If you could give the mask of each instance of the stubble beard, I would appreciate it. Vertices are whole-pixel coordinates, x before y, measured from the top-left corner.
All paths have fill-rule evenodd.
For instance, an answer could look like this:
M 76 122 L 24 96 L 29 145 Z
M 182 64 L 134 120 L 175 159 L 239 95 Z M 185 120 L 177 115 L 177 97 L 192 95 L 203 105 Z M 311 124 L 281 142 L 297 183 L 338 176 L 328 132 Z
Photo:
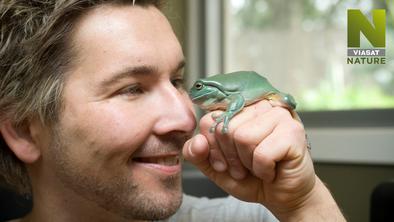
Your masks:
M 178 210 L 182 202 L 182 194 L 181 175 L 170 176 L 160 180 L 163 190 L 168 191 L 158 193 L 153 190 L 146 190 L 144 185 L 121 176 L 115 176 L 103 180 L 99 175 L 93 175 L 87 174 L 84 170 L 79 168 L 73 164 L 72 158 L 68 152 L 67 145 L 61 130 L 59 129 L 53 131 L 54 133 L 52 142 L 50 147 L 54 160 L 56 164 L 54 168 L 56 175 L 64 186 L 65 188 L 70 190 L 81 197 L 109 212 L 119 217 L 130 220 L 160 220 L 168 218 Z

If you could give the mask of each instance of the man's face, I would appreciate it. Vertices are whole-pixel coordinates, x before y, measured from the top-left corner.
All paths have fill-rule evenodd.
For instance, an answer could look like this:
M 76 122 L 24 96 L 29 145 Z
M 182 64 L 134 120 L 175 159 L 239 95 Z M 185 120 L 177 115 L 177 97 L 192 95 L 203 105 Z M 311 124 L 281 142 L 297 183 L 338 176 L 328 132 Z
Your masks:
M 89 203 L 94 203 L 114 214 L 131 219 L 151 219 L 166 218 L 175 212 L 180 204 L 182 195 L 179 158 L 182 146 L 195 127 L 195 121 L 192 105 L 185 91 L 181 90 L 180 81 L 183 77 L 183 56 L 181 48 L 166 18 L 155 7 L 123 6 L 104 6 L 93 10 L 83 17 L 77 24 L 73 39 L 77 51 L 76 64 L 66 78 L 64 92 L 64 109 L 60 115 L 60 120 L 56 127 L 50 148 L 44 151 L 44 161 L 65 188 L 73 195 L 79 196 Z

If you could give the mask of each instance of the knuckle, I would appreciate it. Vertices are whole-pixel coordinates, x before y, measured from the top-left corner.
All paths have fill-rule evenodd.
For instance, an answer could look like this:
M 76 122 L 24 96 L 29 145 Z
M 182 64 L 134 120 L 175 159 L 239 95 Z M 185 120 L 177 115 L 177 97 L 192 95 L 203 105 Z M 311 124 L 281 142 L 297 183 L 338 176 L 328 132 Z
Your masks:
M 272 108 L 273 112 L 278 116 L 281 118 L 288 117 L 290 116 L 290 112 L 286 109 L 282 107 L 278 106 L 276 106 Z
M 257 106 L 260 106 L 260 108 L 271 108 L 272 107 L 271 103 L 267 100 L 264 99 L 264 100 L 259 101 L 257 104 Z
M 257 146 L 258 141 L 258 135 L 256 138 L 256 135 L 250 132 L 251 131 L 242 127 L 236 129 L 233 134 L 233 139 L 236 146 L 247 147 L 253 147 Z
M 213 116 L 218 116 L 222 113 L 224 112 L 220 111 L 212 111 L 214 112 L 209 112 L 205 114 L 205 115 L 201 117 L 200 122 L 199 122 L 201 127 L 208 127 L 212 125 L 215 121 L 214 122 Z
M 240 129 L 236 129 L 233 134 L 233 138 L 235 143 L 240 145 L 244 145 L 248 144 L 248 140 L 249 142 L 250 140 L 248 136 L 248 133 L 244 130 Z
M 263 153 L 260 149 L 256 149 L 254 153 L 254 154 L 253 158 L 255 162 L 257 162 L 262 165 L 265 165 L 271 162 L 273 162 L 273 159 Z
M 293 121 L 295 120 L 291 121 L 287 124 L 289 126 L 287 127 L 290 133 L 296 136 L 304 136 L 305 133 L 303 125 L 297 121 Z
M 210 115 L 207 114 L 203 116 L 200 120 L 200 125 L 201 127 L 208 126 L 211 124 L 212 120 Z
M 201 129 L 209 129 L 212 125 L 213 123 L 214 125 L 214 122 L 212 118 L 210 113 L 209 113 L 205 115 L 200 119 L 199 125 Z
M 276 162 L 270 157 L 261 153 L 257 152 L 256 152 L 253 159 L 253 170 L 254 172 L 262 177 L 267 174 L 270 174 L 271 171 L 275 170 L 276 164 Z

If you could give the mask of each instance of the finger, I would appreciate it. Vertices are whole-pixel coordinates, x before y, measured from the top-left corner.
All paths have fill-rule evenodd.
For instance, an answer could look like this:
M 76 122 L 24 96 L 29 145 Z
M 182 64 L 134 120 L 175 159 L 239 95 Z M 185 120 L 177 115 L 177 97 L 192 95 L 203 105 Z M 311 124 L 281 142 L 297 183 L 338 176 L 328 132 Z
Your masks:
M 254 150 L 260 142 L 266 138 L 274 129 L 278 125 L 280 121 L 289 120 L 291 119 L 291 117 L 287 110 L 277 107 L 276 108 L 272 108 L 268 111 L 264 113 L 258 115 L 253 119 L 249 122 L 245 122 L 236 129 L 234 133 L 234 143 L 236 147 L 239 157 L 243 165 L 250 170 L 252 169 L 253 155 Z
M 269 136 L 254 150 L 252 166 L 254 175 L 266 182 L 271 182 L 275 179 L 276 173 L 276 165 L 278 160 L 282 159 L 288 149 L 290 145 L 287 141 L 279 140 L 273 136 Z
M 270 102 L 266 100 L 263 100 L 256 103 L 246 107 L 238 114 L 233 117 L 230 122 L 229 127 L 231 124 L 232 128 L 235 128 L 245 122 L 252 119 L 255 119 L 257 116 L 267 112 L 272 109 Z M 230 126 L 229 129 L 230 131 Z
M 196 165 L 203 165 L 207 164 L 209 165 L 208 159 L 209 151 L 209 145 L 205 137 L 199 134 L 190 139 L 184 144 L 182 152 L 185 159 Z
M 184 158 L 190 162 L 194 165 L 205 175 L 217 185 L 225 191 L 229 193 L 234 196 L 247 201 L 256 201 L 255 191 L 259 189 L 259 183 L 257 178 L 253 176 L 250 176 L 243 180 L 235 180 L 230 176 L 228 172 L 217 172 L 212 166 L 209 161 L 209 147 L 208 140 L 202 135 L 200 134 L 195 136 L 184 144 L 183 151 Z
M 279 107 L 273 107 L 269 111 L 260 114 L 255 117 L 251 123 L 245 123 L 245 125 L 249 130 L 245 131 L 237 130 L 234 136 L 240 141 L 258 144 L 265 136 L 260 135 L 265 132 L 267 127 L 273 130 L 273 126 L 277 125 L 281 121 L 285 121 L 292 120 L 291 114 L 286 109 Z M 248 133 L 252 131 L 254 133 Z
M 301 123 L 294 121 L 283 122 L 276 127 L 273 133 L 272 133 L 258 145 L 253 154 L 253 174 L 267 182 L 273 182 L 278 175 L 278 173 L 283 173 L 283 170 L 290 169 L 296 169 L 300 165 L 302 158 L 305 153 L 305 139 L 301 136 L 304 132 Z M 281 169 L 278 169 L 278 163 L 285 163 L 281 165 Z
M 235 179 L 241 180 L 241 179 L 245 178 L 247 174 L 247 170 L 246 169 L 243 165 L 238 155 L 238 153 L 235 145 L 233 139 L 232 135 L 230 135 L 231 132 L 224 134 L 222 133 L 220 129 L 215 130 L 215 134 L 219 147 L 224 155 L 226 162 L 228 166 L 228 170 L 231 176 Z
M 251 106 L 245 108 L 241 113 L 237 115 L 230 121 L 229 128 L 229 133 L 223 134 L 221 130 L 222 124 L 218 126 L 215 132 L 217 143 L 223 154 L 225 158 L 229 171 L 230 175 L 235 179 L 241 179 L 245 178 L 248 172 L 246 168 L 242 163 L 240 159 L 239 154 L 235 145 L 233 138 L 234 129 L 237 129 L 239 125 L 246 123 L 254 122 L 253 121 L 257 115 L 263 113 L 272 108 L 268 101 L 262 101 Z
M 200 121 L 200 133 L 206 138 L 209 145 L 209 159 L 210 163 L 216 171 L 220 172 L 224 172 L 227 168 L 227 164 L 225 160 L 224 156 L 215 137 L 215 134 L 211 133 L 210 129 L 214 123 L 215 125 L 214 119 L 213 121 L 212 115 L 218 115 L 222 112 L 218 111 L 220 112 L 215 112 L 209 113 L 202 117 Z
M 206 137 L 200 134 L 198 134 L 184 144 L 183 150 L 183 154 L 184 158 L 193 164 L 204 174 L 216 183 L 222 187 L 226 188 L 228 186 L 233 183 L 231 177 L 225 172 L 217 172 L 210 163 L 209 158 L 209 146 L 208 141 Z

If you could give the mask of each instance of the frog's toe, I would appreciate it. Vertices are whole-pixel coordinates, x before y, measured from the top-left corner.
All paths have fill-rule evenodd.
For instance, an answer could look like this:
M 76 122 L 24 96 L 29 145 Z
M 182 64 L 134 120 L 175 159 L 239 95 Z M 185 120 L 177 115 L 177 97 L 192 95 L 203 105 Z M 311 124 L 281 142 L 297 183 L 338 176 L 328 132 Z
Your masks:
M 217 114 L 213 113 L 211 115 L 212 119 L 214 119 L 214 120 L 221 116 L 221 114 Z
M 212 117 L 215 121 L 215 122 L 219 123 L 223 120 L 224 116 L 223 114 L 218 115 L 214 115 L 213 113 Z
M 211 133 L 214 133 L 215 132 L 217 127 L 219 123 L 220 122 L 216 122 L 213 124 L 212 125 L 209 129 L 210 134 Z
M 222 129 L 222 134 L 224 134 L 228 133 L 228 127 L 227 126 L 223 126 Z
M 210 127 L 209 130 L 210 133 L 214 133 L 216 129 L 216 125 L 214 125 Z

